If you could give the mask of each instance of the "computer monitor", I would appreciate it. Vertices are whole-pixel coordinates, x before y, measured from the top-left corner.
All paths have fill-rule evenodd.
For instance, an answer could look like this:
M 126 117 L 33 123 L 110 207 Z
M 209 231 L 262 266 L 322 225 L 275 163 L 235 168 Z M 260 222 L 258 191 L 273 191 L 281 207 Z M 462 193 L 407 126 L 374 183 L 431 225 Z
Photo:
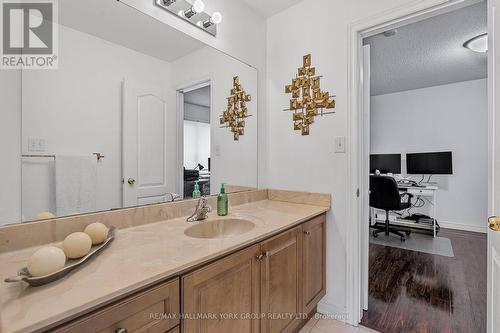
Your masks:
M 401 154 L 371 154 L 370 157 L 370 173 L 375 173 L 376 169 L 380 171 L 380 173 L 387 174 L 385 173 L 401 174 Z
M 450 151 L 448 152 L 415 153 L 407 154 L 406 157 L 407 170 L 407 174 L 434 175 L 449 175 L 453 174 L 452 161 L 452 152 Z

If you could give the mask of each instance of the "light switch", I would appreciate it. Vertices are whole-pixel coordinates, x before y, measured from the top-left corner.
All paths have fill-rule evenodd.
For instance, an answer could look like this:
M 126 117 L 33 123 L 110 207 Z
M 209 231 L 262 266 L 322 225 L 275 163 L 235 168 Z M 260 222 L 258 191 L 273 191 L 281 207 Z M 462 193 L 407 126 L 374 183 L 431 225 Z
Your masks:
M 345 153 L 346 151 L 345 142 L 346 144 L 346 138 L 344 137 L 336 137 L 335 140 L 335 152 L 338 153 Z
M 221 146 L 219 145 L 215 145 L 215 155 L 216 157 L 220 157 L 221 155 Z

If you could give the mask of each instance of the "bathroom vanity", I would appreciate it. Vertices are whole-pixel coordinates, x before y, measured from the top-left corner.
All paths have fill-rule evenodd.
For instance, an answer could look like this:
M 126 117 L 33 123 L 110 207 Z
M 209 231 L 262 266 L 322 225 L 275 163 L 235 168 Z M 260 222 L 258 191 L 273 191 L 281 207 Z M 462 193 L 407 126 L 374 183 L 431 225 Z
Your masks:
M 294 332 L 306 321 L 306 315 L 315 312 L 316 305 L 325 294 L 325 257 L 326 213 L 331 205 L 329 195 L 269 190 L 256 190 L 229 195 L 230 215 L 221 219 L 212 213 L 206 221 L 186 223 L 186 215 L 135 226 L 119 225 L 124 212 L 109 212 L 99 217 L 109 223 L 116 222 L 119 229 L 115 240 L 108 249 L 88 264 L 64 279 L 36 289 L 25 285 L 2 284 L 2 325 L 5 332 L 211 332 Z M 196 201 L 182 202 L 130 209 L 129 214 L 135 217 L 157 215 L 182 214 L 195 208 Z M 0 254 L 0 270 L 12 275 L 34 249 L 33 247 Z M 81 228 L 81 216 L 74 218 L 74 228 Z M 240 227 L 241 221 L 253 224 L 252 228 Z M 208 203 L 214 202 L 216 198 L 210 197 Z M 15 225 L 20 229 L 28 225 Z
M 140 331 L 179 332 L 181 308 L 184 318 L 181 332 L 291 332 L 300 325 L 304 314 L 310 313 L 325 293 L 325 242 L 325 215 L 321 215 L 299 226 L 210 263 L 195 270 L 136 294 L 56 330 L 56 332 L 136 332 Z M 250 319 L 263 313 L 283 317 L 283 319 L 272 319 L 264 315 L 260 320 Z M 229 316 L 239 317 L 243 319 L 233 319 Z M 289 314 L 296 314 L 295 318 Z

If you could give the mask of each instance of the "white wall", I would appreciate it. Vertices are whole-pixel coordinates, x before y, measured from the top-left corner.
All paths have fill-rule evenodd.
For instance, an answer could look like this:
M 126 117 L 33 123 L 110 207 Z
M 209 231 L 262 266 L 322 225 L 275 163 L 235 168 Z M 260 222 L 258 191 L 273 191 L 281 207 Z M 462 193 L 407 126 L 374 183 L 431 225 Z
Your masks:
M 376 96 L 371 97 L 371 153 L 398 153 L 402 154 L 416 152 L 453 151 L 453 176 L 433 176 L 432 180 L 438 182 L 440 189 L 438 193 L 437 217 L 441 224 L 451 227 L 464 228 L 475 231 L 486 231 L 484 224 L 487 219 L 488 196 L 487 189 L 488 152 L 487 121 L 488 117 L 487 102 L 487 79 L 482 79 Z M 406 169 L 406 160 L 403 164 L 403 174 Z M 420 179 L 417 175 L 414 179 Z
M 411 0 L 382 0 L 378 1 L 364 0 L 333 1 L 329 0 L 306 0 L 268 19 L 267 45 L 268 49 L 267 66 L 267 73 L 269 81 L 268 99 L 269 161 L 268 185 L 272 188 L 294 189 L 332 193 L 332 208 L 327 219 L 327 295 L 322 301 L 319 308 L 321 312 L 340 313 L 346 312 L 346 238 L 348 203 L 355 191 L 348 189 L 347 171 L 349 154 L 334 154 L 334 141 L 336 136 L 345 136 L 349 147 L 349 116 L 347 112 L 348 94 L 348 24 L 416 2 Z M 284 85 L 289 83 L 302 63 L 302 55 L 312 53 L 312 61 L 319 75 L 323 75 L 322 88 L 337 95 L 336 114 L 320 118 L 311 126 L 310 135 L 304 137 L 294 131 L 290 113 L 281 110 L 289 104 L 289 95 L 284 94 Z
M 208 159 L 210 155 L 211 142 L 210 137 L 210 124 L 185 120 L 184 123 L 184 166 L 188 169 L 194 169 L 200 162 L 208 171 Z
M 172 84 L 177 88 L 187 88 L 191 85 L 207 79 L 211 79 L 211 113 L 210 117 L 211 125 L 211 193 L 217 193 L 221 183 L 234 184 L 244 186 L 255 187 L 258 181 L 257 168 L 258 148 L 256 144 L 258 139 L 258 126 L 256 114 L 258 105 L 257 86 L 258 75 L 256 70 L 231 57 L 223 55 L 218 51 L 210 47 L 205 47 L 173 62 L 172 63 Z M 232 132 L 227 128 L 221 128 L 219 117 L 227 107 L 227 99 L 233 86 L 233 76 L 239 76 L 243 89 L 252 96 L 252 101 L 247 103 L 249 114 L 254 116 L 245 119 L 245 134 L 239 137 L 239 141 L 234 141 Z
M 0 224 L 19 222 L 21 219 L 21 164 L 19 158 L 21 146 L 20 140 L 21 116 L 21 70 L 0 70 L 0 149 L 1 155 L 0 162 L 0 175 L 3 175 L 0 190 Z
M 170 85 L 170 64 L 101 39 L 60 25 L 59 33 L 60 39 L 59 47 L 60 59 L 58 70 L 49 71 L 23 70 L 23 124 L 23 153 L 28 153 L 28 138 L 42 138 L 46 140 L 47 154 L 89 154 L 100 151 L 106 157 L 98 163 L 97 196 L 97 210 L 121 207 L 122 203 L 121 190 L 122 185 L 121 164 L 121 119 L 122 81 L 129 79 L 156 84 L 167 91 L 169 105 L 169 116 L 167 120 L 170 148 L 172 152 L 176 152 L 176 105 L 175 94 Z M 23 159 L 23 211 L 27 219 L 32 219 L 37 212 L 47 210 L 54 212 L 53 205 L 54 182 L 47 179 L 53 171 L 53 167 L 48 166 L 50 159 L 45 163 L 38 159 Z M 172 179 L 168 180 L 172 188 L 178 184 L 172 172 Z M 172 159 L 169 164 L 169 169 L 176 170 L 176 160 Z

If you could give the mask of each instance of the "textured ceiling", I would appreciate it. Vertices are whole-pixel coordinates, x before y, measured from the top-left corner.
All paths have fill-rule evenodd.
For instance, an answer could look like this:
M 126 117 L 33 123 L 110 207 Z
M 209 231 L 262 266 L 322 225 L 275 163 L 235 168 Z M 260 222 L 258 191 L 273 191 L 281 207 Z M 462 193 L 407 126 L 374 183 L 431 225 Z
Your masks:
M 397 29 L 397 34 L 391 37 L 386 37 L 381 34 L 365 39 L 364 44 L 371 44 L 371 95 L 377 95 L 477 79 L 485 78 L 487 74 L 487 55 L 473 52 L 463 47 L 463 43 L 474 36 L 487 32 L 487 17 L 486 2 L 467 7 L 418 22 Z
M 242 0 L 248 5 L 253 8 L 258 12 L 265 17 L 269 17 L 274 15 L 294 5 L 303 1 L 304 0 Z
M 169 26 L 116 0 L 65 0 L 59 2 L 59 22 L 63 25 L 98 37 L 151 56 L 170 62 L 205 46 L 204 44 Z

